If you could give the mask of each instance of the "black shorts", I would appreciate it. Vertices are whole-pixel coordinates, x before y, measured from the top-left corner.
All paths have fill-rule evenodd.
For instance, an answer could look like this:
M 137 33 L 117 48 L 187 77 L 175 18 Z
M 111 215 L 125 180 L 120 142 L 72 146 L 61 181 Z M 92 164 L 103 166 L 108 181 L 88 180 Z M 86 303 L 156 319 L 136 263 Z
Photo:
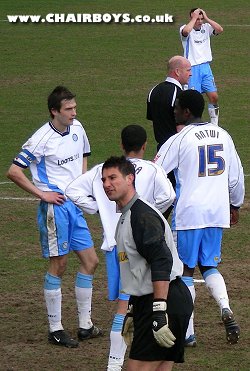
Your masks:
M 175 345 L 169 349 L 158 345 L 154 337 L 152 327 L 152 312 L 153 294 L 151 294 L 139 297 L 133 296 L 130 297 L 129 303 L 133 305 L 134 331 L 134 336 L 130 351 L 129 358 L 136 360 L 147 361 L 173 361 L 176 363 L 184 363 L 184 342 L 189 320 L 193 310 L 193 303 L 191 295 L 187 287 L 179 277 L 170 282 L 167 303 L 167 308 L 169 327 L 176 338 Z

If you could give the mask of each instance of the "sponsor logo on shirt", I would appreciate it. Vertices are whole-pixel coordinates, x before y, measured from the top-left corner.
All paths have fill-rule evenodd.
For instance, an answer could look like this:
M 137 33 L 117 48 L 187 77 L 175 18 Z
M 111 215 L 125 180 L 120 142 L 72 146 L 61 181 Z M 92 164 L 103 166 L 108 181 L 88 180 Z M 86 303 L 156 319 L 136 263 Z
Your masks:
M 124 263 L 124 262 L 128 262 L 128 258 L 126 252 L 119 252 L 118 256 L 119 258 L 119 262 Z
M 78 152 L 77 154 L 71 156 L 65 159 L 59 160 L 58 161 L 58 165 L 60 166 L 68 163 L 69 162 L 79 159 L 80 156 Z

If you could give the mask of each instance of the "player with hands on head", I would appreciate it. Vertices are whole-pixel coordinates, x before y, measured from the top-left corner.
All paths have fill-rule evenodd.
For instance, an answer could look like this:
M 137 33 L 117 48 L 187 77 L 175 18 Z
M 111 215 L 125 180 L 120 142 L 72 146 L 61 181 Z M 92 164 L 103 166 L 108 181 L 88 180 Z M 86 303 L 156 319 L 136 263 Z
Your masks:
M 210 117 L 211 123 L 218 125 L 219 115 L 218 97 L 217 88 L 214 81 L 214 77 L 210 65 L 212 61 L 212 54 L 210 42 L 210 37 L 215 36 L 223 32 L 223 28 L 220 24 L 209 18 L 204 10 L 200 8 L 193 8 L 190 12 L 190 21 L 186 24 L 180 27 L 180 35 L 185 57 L 190 61 L 192 68 L 192 75 L 188 82 L 188 88 L 191 89 L 197 90 L 202 93 L 206 93 L 209 101 L 208 108 L 208 112 Z
M 180 257 L 184 264 L 183 280 L 189 288 L 194 302 L 195 298 L 195 290 L 193 276 L 197 264 L 207 287 L 220 309 L 221 318 L 226 330 L 227 343 L 234 344 L 238 342 L 240 333 L 240 328 L 235 319 L 229 304 L 229 299 L 225 282 L 218 268 L 221 258 L 221 246 L 224 227 L 228 228 L 238 222 L 240 207 L 243 203 L 245 193 L 243 168 L 231 137 L 225 130 L 201 119 L 205 104 L 202 94 L 195 90 L 187 90 L 182 92 L 176 100 L 175 111 L 176 119 L 186 125 L 181 131 L 167 140 L 156 155 L 155 161 L 165 169 L 166 173 L 174 169 L 176 175 L 178 192 L 176 199 L 172 224 L 172 229 L 177 231 L 177 246 Z M 186 346 L 196 346 L 196 341 L 192 316 L 190 321 L 186 339 Z
M 127 371 L 135 371 L 172 370 L 173 364 L 184 362 L 184 343 L 187 326 L 193 307 L 192 298 L 186 286 L 181 279 L 183 266 L 179 258 L 170 228 L 166 220 L 158 210 L 140 197 L 135 189 L 136 169 L 129 159 L 123 157 L 112 157 L 105 161 L 102 168 L 102 178 L 104 191 L 109 199 L 116 202 L 117 206 L 121 213 L 117 226 L 115 236 L 120 267 L 121 283 L 122 290 L 130 295 L 129 304 L 129 310 L 124 324 L 123 335 L 130 342 L 133 334 L 133 338 L 130 350 Z
M 75 288 L 79 322 L 78 336 L 79 340 L 83 340 L 101 335 L 101 330 L 92 324 L 91 317 L 92 287 L 93 275 L 98 263 L 98 259 L 93 246 L 93 242 L 85 219 L 82 213 L 65 195 L 66 186 L 74 179 L 87 170 L 87 158 L 90 154 L 90 147 L 87 135 L 82 125 L 76 118 L 76 104 L 75 95 L 64 86 L 57 86 L 48 97 L 48 108 L 52 119 L 35 132 L 22 147 L 21 151 L 14 160 L 8 171 L 7 176 L 21 188 L 41 200 L 38 209 L 38 224 L 43 257 L 49 259 L 49 266 L 44 281 L 44 294 L 47 310 L 49 326 L 48 339 L 50 343 L 73 348 L 78 346 L 78 342 L 70 337 L 62 325 L 61 311 L 62 299 L 61 285 L 62 277 L 66 269 L 69 251 L 74 251 L 78 257 L 80 262 L 79 270 L 76 275 Z M 23 173 L 28 167 L 32 175 L 32 181 Z

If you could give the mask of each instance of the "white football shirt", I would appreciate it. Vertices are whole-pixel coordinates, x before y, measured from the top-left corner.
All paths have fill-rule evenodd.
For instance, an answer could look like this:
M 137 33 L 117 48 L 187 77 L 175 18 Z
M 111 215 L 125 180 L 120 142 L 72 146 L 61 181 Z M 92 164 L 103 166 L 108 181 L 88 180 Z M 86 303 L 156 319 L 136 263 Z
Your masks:
M 180 35 L 184 52 L 184 57 L 188 59 L 192 66 L 212 61 L 212 55 L 210 42 L 210 38 L 213 34 L 214 30 L 210 24 L 206 23 L 201 25 L 201 30 L 195 30 L 193 28 L 186 38 L 182 35 L 182 31 L 185 25 L 180 27 Z
M 66 186 L 74 179 L 82 173 L 83 161 L 83 157 L 90 155 L 90 145 L 85 130 L 79 121 L 74 118 L 73 124 L 69 126 L 67 131 L 63 133 L 56 130 L 52 123 L 48 122 L 35 132 L 22 147 L 22 150 L 14 160 L 15 164 L 24 168 L 30 167 L 34 185 L 43 191 L 54 191 L 64 193 Z
M 242 166 L 231 137 L 225 130 L 210 123 L 187 125 L 184 129 L 167 140 L 160 149 L 155 159 L 156 163 L 162 166 L 167 173 L 174 169 L 176 178 L 176 201 L 175 210 L 172 229 L 181 230 L 196 229 L 208 227 L 219 227 L 228 228 L 230 225 L 230 204 L 236 207 L 241 207 L 244 197 L 244 178 Z
M 116 203 L 109 200 L 104 191 L 102 180 L 102 168 L 103 164 L 99 164 L 77 178 L 67 187 L 66 194 L 72 201 L 86 213 L 96 213 L 98 210 L 102 222 L 104 233 L 103 243 L 101 248 L 104 250 L 112 250 L 116 244 L 115 237 L 115 231 L 117 223 L 121 214 L 116 208 Z M 150 161 L 134 158 L 128 159 L 134 164 L 136 173 L 135 184 L 137 193 L 143 198 L 162 212 L 166 211 L 171 205 L 175 198 L 175 192 L 164 170 L 159 166 Z

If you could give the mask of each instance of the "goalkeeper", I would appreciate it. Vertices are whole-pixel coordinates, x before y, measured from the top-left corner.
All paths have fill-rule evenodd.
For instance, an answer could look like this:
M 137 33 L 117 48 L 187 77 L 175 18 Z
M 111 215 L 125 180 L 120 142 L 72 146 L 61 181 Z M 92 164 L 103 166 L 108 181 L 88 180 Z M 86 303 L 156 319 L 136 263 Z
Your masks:
M 110 200 L 115 201 L 119 210 L 122 214 L 117 225 L 116 234 L 117 248 L 120 266 L 121 281 L 124 292 L 131 295 L 129 302 L 128 311 L 123 324 L 123 336 L 127 344 L 131 346 L 128 363 L 127 371 L 138 370 L 161 370 L 168 371 L 172 369 L 174 363 L 184 363 L 184 343 L 186 331 L 193 307 L 191 296 L 186 286 L 180 279 L 183 271 L 183 266 L 178 256 L 169 225 L 160 212 L 151 205 L 141 199 L 134 188 L 135 174 L 135 169 L 133 164 L 123 156 L 110 158 L 103 164 L 102 173 L 102 178 L 104 190 Z

